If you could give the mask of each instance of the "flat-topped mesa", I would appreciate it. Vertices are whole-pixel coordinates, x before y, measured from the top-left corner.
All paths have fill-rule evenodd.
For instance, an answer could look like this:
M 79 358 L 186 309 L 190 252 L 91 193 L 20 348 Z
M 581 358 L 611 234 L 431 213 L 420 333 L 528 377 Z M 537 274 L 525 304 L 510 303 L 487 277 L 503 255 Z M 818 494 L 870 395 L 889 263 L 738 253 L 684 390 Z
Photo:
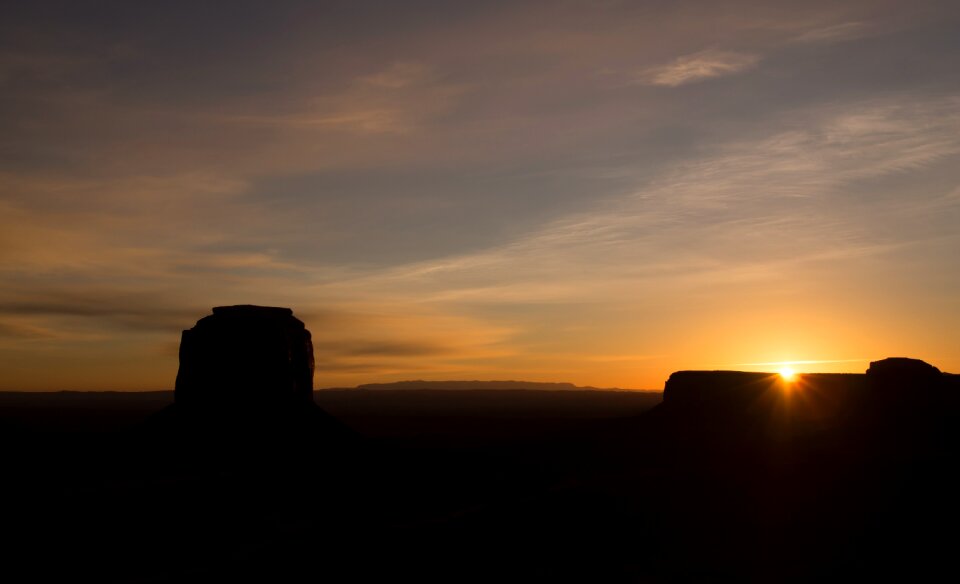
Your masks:
M 876 380 L 924 381 L 939 380 L 942 375 L 940 369 L 921 360 L 902 357 L 891 357 L 871 362 L 866 374 Z
M 179 354 L 180 364 L 175 387 L 175 403 L 181 410 L 250 410 L 313 406 L 313 386 L 314 360 L 311 334 L 289 308 L 238 305 L 213 308 L 213 314 L 200 319 L 192 329 L 183 330 Z
M 665 384 L 663 402 L 670 407 L 682 406 L 698 408 L 703 407 L 737 408 L 747 405 L 765 397 L 770 393 L 775 381 L 772 374 L 734 371 L 679 371 L 672 374 Z
M 929 406 L 940 400 L 942 392 L 946 385 L 946 378 L 938 368 L 921 360 L 902 357 L 892 357 L 870 363 L 870 367 L 866 372 L 867 384 L 869 388 L 869 397 L 880 402 L 895 402 L 901 406 L 906 400 L 911 405 Z
M 820 417 L 841 414 L 845 407 L 881 409 L 927 407 L 934 406 L 946 399 L 960 400 L 953 397 L 950 388 L 960 387 L 960 378 L 942 373 L 939 369 L 921 360 L 897 357 L 872 362 L 865 374 L 845 374 L 823 373 L 801 374 L 795 382 L 787 383 L 774 373 L 761 373 L 730 371 L 682 371 L 673 373 L 667 381 L 664 391 L 664 404 L 671 408 L 762 412 L 762 404 L 773 404 L 795 393 L 803 398 L 794 401 L 790 407 L 796 413 L 805 409 Z

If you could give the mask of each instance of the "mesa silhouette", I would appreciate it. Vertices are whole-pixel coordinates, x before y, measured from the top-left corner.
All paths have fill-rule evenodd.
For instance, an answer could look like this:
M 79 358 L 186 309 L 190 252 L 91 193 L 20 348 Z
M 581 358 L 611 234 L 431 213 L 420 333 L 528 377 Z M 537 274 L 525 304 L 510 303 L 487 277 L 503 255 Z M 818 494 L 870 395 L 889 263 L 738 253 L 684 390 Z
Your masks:
M 193 328 L 183 331 L 179 353 L 180 363 L 174 393 L 174 403 L 152 419 L 148 431 L 155 433 L 190 435 L 189 440 L 199 440 L 205 435 L 219 440 L 226 436 L 240 437 L 254 435 L 261 441 L 285 440 L 290 434 L 308 434 L 331 441 L 345 440 L 351 431 L 316 405 L 313 399 L 314 359 L 311 333 L 289 308 L 237 305 L 213 308 L 213 314 L 200 319 Z
M 824 418 L 846 414 L 852 409 L 878 411 L 889 407 L 902 411 L 954 405 L 960 388 L 960 376 L 942 373 L 939 369 L 921 360 L 901 357 L 894 357 L 872 362 L 864 374 L 840 374 L 818 373 L 798 374 L 794 380 L 786 380 L 777 374 L 731 371 L 682 371 L 673 373 L 666 382 L 663 395 L 665 408 L 708 409 L 719 415 L 741 415 L 760 412 L 790 400 L 791 415 Z

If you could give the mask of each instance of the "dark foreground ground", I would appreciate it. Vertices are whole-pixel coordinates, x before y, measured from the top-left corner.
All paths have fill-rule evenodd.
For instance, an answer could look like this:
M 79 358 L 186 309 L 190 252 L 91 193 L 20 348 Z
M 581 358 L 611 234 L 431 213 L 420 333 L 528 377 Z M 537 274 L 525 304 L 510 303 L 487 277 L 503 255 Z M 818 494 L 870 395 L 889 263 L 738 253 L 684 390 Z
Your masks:
M 491 391 L 317 391 L 316 402 L 332 416 L 321 433 L 287 432 L 270 425 L 240 437 L 223 430 L 199 436 L 150 431 L 173 393 L 113 394 L 0 394 L 0 433 L 4 440 L 4 582 L 213 582 L 257 579 L 272 582 L 444 581 L 590 581 L 621 582 L 862 580 L 890 576 L 920 580 L 955 576 L 958 558 L 957 408 L 951 401 L 932 408 L 851 406 L 818 417 L 816 387 L 803 400 L 800 393 L 735 412 L 660 406 L 660 393 Z

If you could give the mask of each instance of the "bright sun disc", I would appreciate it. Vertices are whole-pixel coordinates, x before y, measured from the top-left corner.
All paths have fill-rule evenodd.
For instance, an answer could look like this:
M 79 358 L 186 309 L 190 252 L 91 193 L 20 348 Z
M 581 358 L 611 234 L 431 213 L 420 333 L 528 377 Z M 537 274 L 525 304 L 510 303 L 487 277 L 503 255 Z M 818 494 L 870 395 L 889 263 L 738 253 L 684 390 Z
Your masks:
M 785 381 L 789 382 L 794 380 L 796 375 L 795 371 L 791 368 L 787 367 L 784 367 L 779 370 L 779 374 L 781 378 Z

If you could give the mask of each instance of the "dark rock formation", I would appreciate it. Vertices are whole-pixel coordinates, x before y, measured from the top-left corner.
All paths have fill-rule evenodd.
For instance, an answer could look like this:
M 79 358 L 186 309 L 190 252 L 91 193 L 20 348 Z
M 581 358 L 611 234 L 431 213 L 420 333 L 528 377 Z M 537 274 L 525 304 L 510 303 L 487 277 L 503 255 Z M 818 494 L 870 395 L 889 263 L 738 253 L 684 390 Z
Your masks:
M 893 357 L 871 362 L 866 373 L 873 383 L 887 384 L 894 383 L 938 383 L 942 377 L 941 370 L 921 360 L 901 357 Z
M 778 386 L 779 377 L 775 374 L 732 371 L 680 371 L 672 374 L 665 385 L 663 400 L 667 407 L 716 408 L 741 408 L 755 403 L 770 400 Z
M 310 333 L 288 308 L 239 305 L 213 308 L 213 314 L 200 319 L 193 328 L 183 331 L 180 349 L 180 364 L 175 387 L 175 403 L 153 417 L 147 424 L 146 433 L 157 432 L 186 448 L 196 450 L 200 445 L 237 452 L 249 452 L 251 448 L 267 447 L 270 452 L 277 452 L 274 446 L 283 445 L 282 450 L 288 454 L 301 447 L 331 446 L 353 439 L 353 432 L 313 402 L 314 357 Z
M 867 372 L 856 374 L 801 374 L 789 385 L 775 375 L 721 371 L 687 371 L 674 373 L 666 384 L 663 403 L 610 437 L 608 449 L 640 466 L 642 460 L 679 480 L 665 484 L 655 524 L 667 527 L 657 535 L 667 554 L 698 550 L 670 567 L 699 564 L 715 572 L 672 573 L 664 579 L 802 582 L 842 577 L 854 580 L 902 573 L 907 579 L 926 578 L 947 567 L 955 555 L 942 533 L 960 522 L 960 466 L 960 379 L 919 360 L 895 358 L 873 362 Z M 652 475 L 635 473 L 627 467 L 615 482 L 640 489 Z
M 944 374 L 937 368 L 921 360 L 897 357 L 872 362 L 866 374 L 802 374 L 793 382 L 787 384 L 777 374 L 728 371 L 682 371 L 673 373 L 666 383 L 663 398 L 664 406 L 673 409 L 762 414 L 773 406 L 791 401 L 789 408 L 793 415 L 820 419 L 848 415 L 854 410 L 882 415 L 935 408 L 949 401 L 960 401 L 950 389 L 960 385 L 953 380 L 955 376 Z
M 283 308 L 240 305 L 213 308 L 213 315 L 201 318 L 192 329 L 183 331 L 179 354 L 180 366 L 176 381 L 175 402 L 181 408 L 213 410 L 305 406 L 312 405 L 314 362 L 311 335 L 302 322 L 293 316 L 291 309 Z
M 868 392 L 865 398 L 871 401 L 874 407 L 899 410 L 903 413 L 903 408 L 911 409 L 935 407 L 941 400 L 945 382 L 944 376 L 939 369 L 921 360 L 901 357 L 895 357 L 872 362 L 866 373 Z

